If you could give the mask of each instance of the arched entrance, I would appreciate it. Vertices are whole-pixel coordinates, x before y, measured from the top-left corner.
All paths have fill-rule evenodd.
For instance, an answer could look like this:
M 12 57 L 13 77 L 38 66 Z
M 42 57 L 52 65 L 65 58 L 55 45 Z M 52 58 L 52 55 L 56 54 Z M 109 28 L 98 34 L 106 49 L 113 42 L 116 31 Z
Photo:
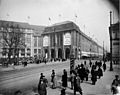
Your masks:
M 51 59 L 54 59 L 55 57 L 55 49 L 51 49 Z
M 65 58 L 68 59 L 70 58 L 70 49 L 68 48 L 66 48 L 65 53 Z
M 58 50 L 58 58 L 62 59 L 62 49 L 60 47 Z

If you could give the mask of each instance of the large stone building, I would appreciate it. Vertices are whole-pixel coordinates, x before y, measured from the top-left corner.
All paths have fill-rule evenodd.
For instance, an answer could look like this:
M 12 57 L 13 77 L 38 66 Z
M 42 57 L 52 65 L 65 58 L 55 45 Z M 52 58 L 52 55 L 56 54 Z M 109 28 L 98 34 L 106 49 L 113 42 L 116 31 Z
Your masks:
M 4 31 L 4 27 L 8 26 L 7 25 L 15 27 L 17 24 L 18 28 L 19 28 L 23 31 L 25 40 L 25 46 L 26 44 L 25 48 L 21 48 L 19 51 L 19 57 L 32 57 L 36 56 L 40 57 L 41 56 L 42 40 L 41 34 L 43 31 L 45 27 L 43 26 L 29 25 L 28 23 L 16 22 L 10 21 L 6 21 L 0 20 L 0 34 L 1 38 L 2 38 L 2 33 Z M 7 53 L 3 55 L 3 52 L 4 48 L 2 43 L 0 43 L 0 57 L 7 57 Z M 9 26 L 8 28 L 10 28 Z M 2 39 L 1 40 L 0 41 L 2 41 Z
M 2 33 L 4 26 L 8 25 L 7 24 L 15 26 L 18 25 L 19 28 L 23 31 L 25 40 L 25 47 L 20 49 L 19 52 L 19 57 L 35 57 L 42 58 L 44 57 L 48 59 L 48 60 L 55 59 L 69 59 L 70 57 L 71 52 L 74 53 L 75 57 L 75 58 L 88 57 L 102 57 L 103 53 L 103 48 L 100 46 L 88 36 L 83 33 L 76 24 L 70 21 L 65 21 L 61 23 L 54 24 L 50 26 L 47 27 L 43 26 L 30 25 L 27 23 L 16 22 L 8 21 L 2 21 L 1 19 L 0 24 L 0 34 L 2 39 Z M 7 57 L 7 52 L 4 56 L 3 53 L 2 53 L 4 49 L 2 44 L 1 43 L 0 50 L 0 56 L 3 57 Z
M 110 47 L 111 45 L 112 53 L 112 61 L 113 61 L 118 64 L 120 64 L 120 34 L 119 25 L 120 23 L 118 22 L 114 24 L 111 24 L 111 28 L 110 26 L 109 29 L 110 33 L 109 31 L 111 37 L 110 41 L 112 41 Z
M 43 42 L 43 46 L 44 56 L 49 59 L 54 59 L 58 58 L 69 59 L 71 52 L 73 52 L 75 56 L 75 58 L 79 58 L 83 56 L 92 57 L 93 55 L 93 57 L 97 56 L 97 57 L 102 55 L 103 54 L 103 50 L 102 47 L 101 47 L 94 41 L 89 37 L 82 32 L 76 24 L 70 21 L 66 21 L 61 23 L 55 24 L 51 25 L 53 26 L 46 27 L 43 33 L 42 32 Z

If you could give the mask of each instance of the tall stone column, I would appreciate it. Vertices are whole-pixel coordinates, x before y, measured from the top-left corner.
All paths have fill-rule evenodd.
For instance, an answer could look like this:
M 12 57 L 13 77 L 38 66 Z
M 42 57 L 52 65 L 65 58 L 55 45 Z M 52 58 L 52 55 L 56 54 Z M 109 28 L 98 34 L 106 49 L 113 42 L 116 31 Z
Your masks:
M 63 44 L 62 42 L 63 46 L 62 52 L 63 50 L 62 54 L 64 60 L 65 58 L 65 53 L 64 42 L 64 31 L 62 34 Z
M 55 35 L 55 58 L 58 58 L 58 48 L 57 45 L 58 47 L 57 36 L 57 32 Z
M 30 56 L 34 56 L 34 39 L 32 35 L 32 32 L 31 35 L 31 42 L 30 46 L 31 44 L 30 48 L 31 46 L 31 52 L 30 50 L 31 54 Z

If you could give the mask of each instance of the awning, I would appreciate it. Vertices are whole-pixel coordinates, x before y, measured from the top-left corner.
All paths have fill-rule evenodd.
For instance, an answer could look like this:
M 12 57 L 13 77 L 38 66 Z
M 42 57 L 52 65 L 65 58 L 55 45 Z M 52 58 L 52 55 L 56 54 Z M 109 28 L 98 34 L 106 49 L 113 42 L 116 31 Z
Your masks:
M 89 55 L 84 53 L 85 54 L 80 55 L 82 56 L 89 57 Z

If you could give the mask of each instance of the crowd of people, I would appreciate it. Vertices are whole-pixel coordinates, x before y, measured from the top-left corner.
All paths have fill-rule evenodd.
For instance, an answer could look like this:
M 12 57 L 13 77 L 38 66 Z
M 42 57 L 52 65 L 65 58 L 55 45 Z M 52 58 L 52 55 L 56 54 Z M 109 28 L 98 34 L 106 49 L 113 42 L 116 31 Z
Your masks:
M 74 95 L 76 95 L 76 92 L 78 92 L 81 94 L 79 95 L 83 95 L 83 91 L 81 86 L 81 82 L 82 83 L 85 81 L 91 81 L 91 85 L 95 85 L 98 79 L 99 79 L 103 76 L 103 72 L 107 71 L 106 70 L 106 64 L 104 61 L 103 65 L 101 61 L 97 62 L 99 61 L 97 61 L 94 63 L 90 61 L 89 64 L 88 63 L 87 65 L 85 60 L 83 64 L 82 63 L 77 65 L 74 70 L 71 70 L 70 72 L 70 76 L 68 79 L 68 74 L 66 69 L 63 70 L 63 73 L 61 77 L 61 94 L 59 95 L 66 95 L 66 90 L 68 86 L 68 81 L 70 81 L 71 85 L 71 90 L 73 90 Z M 38 85 L 38 93 L 34 94 L 37 95 L 47 95 L 48 80 L 45 77 L 43 73 L 41 73 Z M 51 75 L 51 79 L 50 84 L 52 89 L 56 89 L 57 85 L 57 80 L 55 70 L 52 70 Z M 111 92 L 112 90 L 113 94 L 114 95 L 114 93 L 117 93 L 116 87 L 117 87 L 119 83 L 120 85 L 120 80 L 117 78 L 120 76 L 116 75 L 115 77 L 116 77 L 113 81 L 111 87 Z
M 74 95 L 76 95 L 77 90 L 80 94 L 81 95 L 83 95 L 82 89 L 80 85 L 83 81 L 88 81 L 89 79 L 90 74 L 91 76 L 91 84 L 94 85 L 96 84 L 98 78 L 100 79 L 103 75 L 103 70 L 105 73 L 106 68 L 106 64 L 104 63 L 103 65 L 101 61 L 99 62 L 95 61 L 97 62 L 93 63 L 90 60 L 89 67 L 86 63 L 86 61 L 84 61 L 84 64 L 80 64 L 76 66 L 74 70 L 70 71 L 70 76 L 69 80 L 71 84 L 71 88 L 74 92 Z M 40 95 L 46 95 L 47 95 L 47 91 L 46 89 L 48 82 L 44 75 L 43 74 L 42 72 L 41 74 L 40 81 L 38 87 L 38 91 Z M 61 95 L 65 95 L 65 91 L 68 86 L 68 77 L 67 70 L 64 69 L 63 72 L 61 79 L 62 85 Z M 54 89 L 57 87 L 57 81 L 56 77 L 55 70 L 52 70 L 51 77 L 51 88 Z M 44 94 L 43 93 L 44 90 Z

